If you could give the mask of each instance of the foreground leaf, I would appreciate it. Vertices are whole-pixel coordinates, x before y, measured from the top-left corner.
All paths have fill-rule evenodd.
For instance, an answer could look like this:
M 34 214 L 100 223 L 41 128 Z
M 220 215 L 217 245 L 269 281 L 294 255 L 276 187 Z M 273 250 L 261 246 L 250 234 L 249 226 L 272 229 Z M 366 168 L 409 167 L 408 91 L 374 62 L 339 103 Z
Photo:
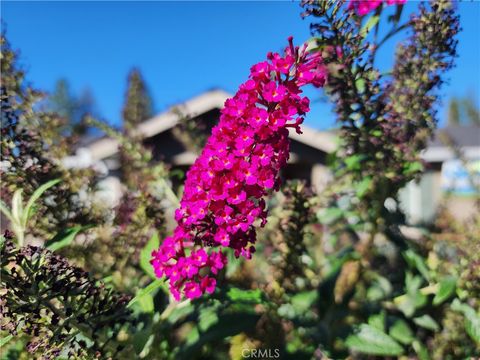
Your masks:
M 231 300 L 235 302 L 241 302 L 258 303 L 256 304 L 262 303 L 262 293 L 260 289 L 250 290 L 245 290 L 237 288 L 230 288 L 227 294 L 228 298 Z
M 77 235 L 81 232 L 89 229 L 93 227 L 93 225 L 89 225 L 85 226 L 76 226 L 72 228 L 63 230 L 56 235 L 45 243 L 45 247 L 51 251 L 56 251 L 69 245 L 70 245 Z
M 144 288 L 138 291 L 136 296 L 132 299 L 130 301 L 128 305 L 126 306 L 129 308 L 133 306 L 136 303 L 140 301 L 144 301 L 144 298 L 150 296 L 151 293 L 159 288 L 163 288 L 167 293 L 168 290 L 163 280 L 157 279 Z
M 34 207 L 33 209 L 34 204 L 43 194 L 45 192 L 50 188 L 57 184 L 62 180 L 60 179 L 56 179 L 49 181 L 42 185 L 34 191 L 34 192 L 28 201 L 25 207 L 22 221 L 25 226 L 28 220 L 33 213 Z
M 401 343 L 406 345 L 410 344 L 415 340 L 413 332 L 407 322 L 402 319 L 398 319 L 392 326 L 389 331 L 390 336 Z
M 440 304 L 449 298 L 454 292 L 456 288 L 456 284 L 457 280 L 455 277 L 448 277 L 443 280 L 439 283 L 439 288 L 433 300 L 433 305 L 438 305 Z
M 440 328 L 437 322 L 430 316 L 426 314 L 425 315 L 418 317 L 414 318 L 413 320 L 417 325 L 430 330 L 434 331 L 438 331 Z
M 4 347 L 3 346 L 7 344 L 13 337 L 13 335 L 9 335 L 7 336 L 6 336 L 0 339 L 0 349 Z
M 352 350 L 367 354 L 385 356 L 396 356 L 402 354 L 403 350 L 402 346 L 393 339 L 393 338 L 376 328 L 366 324 L 362 324 L 358 333 L 347 338 L 346 343 L 347 347 Z
M 473 308 L 468 305 L 462 303 L 457 299 L 455 299 L 451 306 L 454 311 L 462 312 L 465 318 L 465 329 L 467 333 L 476 343 L 480 344 L 480 316 Z
M 153 250 L 158 249 L 159 245 L 159 237 L 156 231 L 151 237 L 145 246 L 141 251 L 139 261 L 140 266 L 152 279 L 156 280 L 157 278 L 150 262 L 152 256 L 151 254 Z

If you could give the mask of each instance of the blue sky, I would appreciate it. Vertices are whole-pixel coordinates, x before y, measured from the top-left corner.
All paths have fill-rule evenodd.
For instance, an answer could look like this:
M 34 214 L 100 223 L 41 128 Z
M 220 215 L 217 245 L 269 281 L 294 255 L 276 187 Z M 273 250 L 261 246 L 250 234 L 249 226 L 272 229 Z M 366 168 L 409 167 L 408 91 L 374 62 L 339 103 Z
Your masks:
M 20 49 L 22 63 L 27 70 L 27 78 L 36 88 L 51 91 L 59 78 L 67 78 L 76 94 L 88 87 L 93 92 L 100 112 L 107 121 L 118 124 L 125 91 L 127 73 L 134 65 L 140 68 L 149 86 L 158 112 L 211 88 L 218 87 L 233 93 L 239 84 L 245 80 L 251 65 L 263 59 L 268 51 L 278 51 L 286 45 L 286 38 L 292 34 L 298 43 L 309 38 L 309 19 L 299 17 L 302 10 L 297 2 L 282 1 L 256 2 L 249 1 L 187 2 L 37 2 L 1 1 L 2 18 L 7 25 L 7 34 L 14 48 Z M 480 2 L 461 2 L 459 6 L 463 31 L 460 37 L 459 55 L 456 68 L 449 73 L 450 81 L 442 90 L 444 104 L 451 95 L 464 95 L 474 90 L 478 100 L 480 88 Z M 317 128 L 328 128 L 335 124 L 328 104 L 316 103 L 306 121 L 308 125 Z M 381 65 L 389 64 L 393 56 L 394 43 L 382 52 Z M 444 122 L 445 110 L 445 105 L 440 110 L 440 117 Z M 417 4 L 412 2 L 406 10 L 413 11 Z M 316 92 L 308 91 L 315 97 Z

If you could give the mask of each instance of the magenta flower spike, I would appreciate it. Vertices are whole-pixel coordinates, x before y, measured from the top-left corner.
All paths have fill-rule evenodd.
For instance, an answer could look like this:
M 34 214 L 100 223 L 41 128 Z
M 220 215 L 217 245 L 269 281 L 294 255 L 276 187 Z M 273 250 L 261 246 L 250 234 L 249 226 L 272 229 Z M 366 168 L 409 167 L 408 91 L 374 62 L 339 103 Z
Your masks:
M 385 2 L 389 5 L 400 4 L 404 4 L 407 0 L 350 0 L 348 7 L 350 9 L 355 9 L 358 15 L 363 16 L 374 10 L 384 2 Z
M 289 45 L 283 55 L 268 53 L 268 60 L 252 66 L 249 79 L 241 85 L 234 97 L 226 100 L 218 125 L 214 127 L 202 153 L 187 173 L 183 197 L 174 216 L 178 224 L 172 236 L 166 238 L 157 250 L 153 251 L 151 263 L 158 278 L 165 277 L 169 280 L 171 293 L 177 301 L 183 296 L 192 299 L 199 297 L 206 292 L 211 294 L 216 286 L 215 276 L 228 262 L 222 248 L 232 248 L 236 257 L 242 256 L 249 259 L 255 251 L 256 227 L 265 225 L 267 215 L 264 197 L 272 190 L 278 190 L 280 186 L 279 172 L 287 163 L 289 156 L 289 127 L 300 133 L 304 115 L 309 111 L 309 98 L 301 96 L 301 87 L 308 84 L 323 86 L 326 80 L 326 71 L 319 53 L 309 53 L 305 47 L 295 47 L 290 36 Z

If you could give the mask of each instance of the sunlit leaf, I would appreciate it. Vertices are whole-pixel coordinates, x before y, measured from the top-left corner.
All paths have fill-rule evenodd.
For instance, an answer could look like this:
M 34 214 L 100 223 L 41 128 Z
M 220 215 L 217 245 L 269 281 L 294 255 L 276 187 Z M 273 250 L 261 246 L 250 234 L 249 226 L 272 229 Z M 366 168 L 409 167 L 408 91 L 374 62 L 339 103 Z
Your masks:
M 0 349 L 8 343 L 13 337 L 13 335 L 7 335 L 7 336 L 0 338 Z
M 245 290 L 233 287 L 228 290 L 228 291 L 227 295 L 229 299 L 235 302 L 242 302 L 257 303 L 257 304 L 262 302 L 262 293 L 260 289 L 250 290 Z
M 412 250 L 413 249 L 407 249 L 403 254 L 404 257 L 408 264 L 413 267 L 417 269 L 422 276 L 427 280 L 430 280 L 430 275 L 426 264 L 424 259 L 419 255 Z
M 468 335 L 476 342 L 480 344 L 480 315 L 473 308 L 466 304 L 461 303 L 457 298 L 451 303 L 452 310 L 462 312 L 464 316 L 465 320 L 465 329 Z
M 158 249 L 159 245 L 159 237 L 156 231 L 151 237 L 145 246 L 141 251 L 139 261 L 140 266 L 145 272 L 147 274 L 153 279 L 157 279 L 156 275 L 150 262 L 151 258 L 151 254 L 153 250 Z
M 12 201 L 12 205 L 11 210 L 13 222 L 14 222 L 20 225 L 23 225 L 22 218 L 23 211 L 22 196 L 22 190 L 18 190 L 13 194 Z
M 407 322 L 402 319 L 399 319 L 394 322 L 394 324 L 390 327 L 389 332 L 390 336 L 401 343 L 407 345 L 412 343 L 415 339 L 414 334 Z
M 438 305 L 440 304 L 449 298 L 455 291 L 457 279 L 454 277 L 448 277 L 444 279 L 439 283 L 439 288 L 433 300 L 433 305 Z
M 362 324 L 359 332 L 355 335 L 349 336 L 346 341 L 346 344 L 349 349 L 363 353 L 372 355 L 389 356 L 395 356 L 403 354 L 403 347 L 388 335 L 372 326 L 366 324 Z
M 421 360 L 430 360 L 430 355 L 429 357 L 428 349 L 421 343 L 417 340 L 415 340 L 412 344 L 413 349 L 414 349 L 418 356 L 418 359 Z
M 56 251 L 69 245 L 70 245 L 77 235 L 81 232 L 93 227 L 91 224 L 87 226 L 76 226 L 72 228 L 66 229 L 60 232 L 51 239 L 46 242 L 45 245 L 46 248 L 52 251 Z
M 425 315 L 418 317 L 414 318 L 413 320 L 417 325 L 430 330 L 434 331 L 438 331 L 440 328 L 438 324 L 430 315 L 426 314 Z
M 62 180 L 60 179 L 55 179 L 50 181 L 49 181 L 36 189 L 28 201 L 25 207 L 23 216 L 22 223 L 26 226 L 28 220 L 31 216 L 33 213 L 33 207 L 35 203 L 43 194 L 46 191 L 50 188 L 57 184 Z
M 376 26 L 380 19 L 380 16 L 378 15 L 374 15 L 373 17 L 372 15 L 361 29 L 359 34 L 364 38 L 369 34 L 372 28 Z
M 365 177 L 361 182 L 356 185 L 356 193 L 357 197 L 362 198 L 369 189 L 372 183 L 372 177 Z
M 138 291 L 136 295 L 129 303 L 127 307 L 131 307 L 136 303 L 139 301 L 144 301 L 142 298 L 149 296 L 151 296 L 150 294 L 159 288 L 163 288 L 166 292 L 167 291 L 166 286 L 163 280 L 157 279 L 144 288 Z
M 381 331 L 384 331 L 385 329 L 385 313 L 383 310 L 380 314 L 376 314 L 372 315 L 368 318 L 368 324 L 373 327 Z

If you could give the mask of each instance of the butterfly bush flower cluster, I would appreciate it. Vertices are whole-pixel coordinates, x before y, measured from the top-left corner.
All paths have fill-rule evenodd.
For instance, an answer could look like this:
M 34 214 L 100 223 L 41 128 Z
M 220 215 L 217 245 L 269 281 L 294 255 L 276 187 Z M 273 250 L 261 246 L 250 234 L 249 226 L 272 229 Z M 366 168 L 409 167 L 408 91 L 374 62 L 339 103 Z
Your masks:
M 265 226 L 267 213 L 264 198 L 270 190 L 278 190 L 280 185 L 279 171 L 286 165 L 289 157 L 289 127 L 299 132 L 303 117 L 309 110 L 309 99 L 303 96 L 300 87 L 309 84 L 319 87 L 325 84 L 326 72 L 319 53 L 309 53 L 305 47 L 294 47 L 291 37 L 288 46 L 283 55 L 269 52 L 268 59 L 253 66 L 248 80 L 242 84 L 234 97 L 226 100 L 218 125 L 214 127 L 202 153 L 187 173 L 183 197 L 174 216 L 178 225 L 171 236 L 165 239 L 158 250 L 153 251 L 151 262 L 158 277 L 165 277 L 169 280 L 171 293 L 177 301 L 183 294 L 190 299 L 199 297 L 205 292 L 212 293 L 217 285 L 215 277 L 226 264 L 227 260 L 222 248 L 232 248 L 235 256 L 250 259 L 255 250 L 256 233 L 255 226 Z
M 350 9 L 354 9 L 358 15 L 363 16 L 374 10 L 379 7 L 382 3 L 386 2 L 389 5 L 400 4 L 404 4 L 407 0 L 350 0 L 348 7 Z

